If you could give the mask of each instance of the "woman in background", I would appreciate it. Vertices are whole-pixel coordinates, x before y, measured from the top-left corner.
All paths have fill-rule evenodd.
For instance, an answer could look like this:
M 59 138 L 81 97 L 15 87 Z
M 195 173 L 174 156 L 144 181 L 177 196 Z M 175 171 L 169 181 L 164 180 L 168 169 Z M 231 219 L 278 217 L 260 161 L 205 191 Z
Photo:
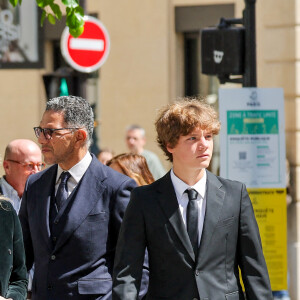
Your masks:
M 154 182 L 154 178 L 149 170 L 146 160 L 144 156 L 137 154 L 125 153 L 116 156 L 107 162 L 107 165 L 113 169 L 134 179 L 139 186 L 146 185 Z
M 0 195 L 0 300 L 6 299 L 13 300 L 25 300 L 27 295 L 27 272 L 25 264 L 25 256 L 22 233 L 19 219 L 12 205 L 8 199 Z
M 106 164 L 113 169 L 134 179 L 139 186 L 146 185 L 150 184 L 155 181 L 148 167 L 146 160 L 144 156 L 137 154 L 126 153 L 115 156 Z M 148 253 L 146 253 L 144 263 L 143 272 L 148 275 L 144 275 L 143 278 L 145 280 L 148 278 L 149 274 L 148 272 L 149 268 L 148 259 Z M 144 285 L 148 285 L 148 281 L 141 284 Z M 145 295 L 142 299 L 146 299 Z

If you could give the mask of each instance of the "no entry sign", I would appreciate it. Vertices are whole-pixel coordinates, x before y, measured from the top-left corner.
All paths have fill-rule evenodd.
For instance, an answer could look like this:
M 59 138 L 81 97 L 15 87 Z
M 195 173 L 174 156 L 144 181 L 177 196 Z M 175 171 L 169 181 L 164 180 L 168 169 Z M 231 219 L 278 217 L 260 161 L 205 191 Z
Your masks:
M 97 19 L 93 17 L 89 16 L 84 17 L 85 22 L 83 34 L 76 38 L 75 38 L 70 35 L 68 27 L 65 28 L 62 34 L 61 39 L 61 51 L 64 58 L 73 68 L 81 72 L 88 73 L 92 72 L 98 69 L 103 65 L 107 58 L 109 53 L 110 47 L 110 41 L 108 33 L 106 29 L 102 23 Z

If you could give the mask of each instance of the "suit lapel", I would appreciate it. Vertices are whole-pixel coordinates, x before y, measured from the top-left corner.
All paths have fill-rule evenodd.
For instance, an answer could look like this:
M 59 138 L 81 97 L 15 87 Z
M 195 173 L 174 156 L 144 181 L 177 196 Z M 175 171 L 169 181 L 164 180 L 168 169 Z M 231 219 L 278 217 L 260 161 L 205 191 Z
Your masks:
M 85 219 L 94 207 L 97 201 L 102 198 L 103 191 L 105 190 L 105 186 L 103 186 L 101 182 L 107 177 L 104 172 L 102 165 L 98 162 L 94 161 L 97 159 L 94 156 L 91 164 L 78 184 L 77 189 L 75 192 L 74 199 L 71 205 L 70 209 L 68 213 L 61 217 L 66 219 L 61 222 L 65 222 L 65 226 L 58 239 L 55 249 L 55 251 L 61 247 L 72 234 L 81 224 Z M 101 169 L 100 176 L 94 173 L 96 167 L 98 172 L 100 167 Z
M 207 171 L 207 177 L 206 200 L 206 209 L 203 230 L 201 238 L 200 247 L 198 254 L 198 260 L 201 260 L 209 248 L 209 244 L 217 223 L 219 219 L 221 211 L 223 205 L 223 201 L 225 196 L 225 192 L 220 189 L 222 185 L 215 175 Z
M 195 257 L 193 249 L 185 227 L 182 218 L 177 199 L 173 185 L 170 176 L 170 171 L 160 180 L 159 188 L 158 189 L 160 194 L 159 196 L 159 200 L 161 207 L 169 221 L 176 233 L 179 239 L 193 260 L 195 261 Z
M 49 222 L 49 218 L 50 204 L 53 191 L 55 183 L 57 169 L 57 165 L 51 167 L 42 175 L 41 180 L 37 182 L 39 186 L 35 189 L 36 191 L 36 203 L 35 201 L 37 216 L 37 223 L 41 231 L 41 235 L 44 239 L 50 249 L 52 248 L 51 237 Z

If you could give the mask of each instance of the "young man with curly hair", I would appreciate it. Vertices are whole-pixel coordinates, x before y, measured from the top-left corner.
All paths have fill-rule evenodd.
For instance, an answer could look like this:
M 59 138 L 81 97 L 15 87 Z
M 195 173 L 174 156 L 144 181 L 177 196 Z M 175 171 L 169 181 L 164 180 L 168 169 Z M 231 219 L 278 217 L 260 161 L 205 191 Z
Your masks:
M 201 101 L 185 99 L 169 105 L 161 110 L 156 121 L 157 141 L 168 158 L 173 164 L 172 169 L 162 178 L 150 185 L 134 189 L 121 226 L 115 260 L 113 291 L 113 299 L 136 299 L 140 283 L 145 248 L 149 254 L 149 286 L 146 300 L 155 299 L 185 300 L 189 299 L 236 300 L 245 299 L 239 276 L 239 268 L 242 274 L 247 300 L 272 300 L 272 296 L 267 268 L 263 254 L 259 231 L 246 187 L 243 183 L 218 177 L 207 170 L 211 160 L 213 151 L 213 136 L 219 133 L 220 127 L 216 112 L 208 105 Z

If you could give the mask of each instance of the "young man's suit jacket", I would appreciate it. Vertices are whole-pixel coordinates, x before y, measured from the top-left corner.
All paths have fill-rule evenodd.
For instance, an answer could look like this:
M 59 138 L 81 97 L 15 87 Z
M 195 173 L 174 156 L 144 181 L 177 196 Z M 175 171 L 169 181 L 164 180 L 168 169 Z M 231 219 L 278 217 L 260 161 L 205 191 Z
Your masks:
M 29 271 L 34 261 L 35 269 L 32 288 L 33 300 L 100 299 L 104 300 L 111 299 L 112 278 L 115 250 L 119 230 L 125 209 L 129 201 L 131 191 L 136 185 L 134 181 L 128 177 L 121 174 L 102 164 L 93 156 L 92 162 L 76 188 L 69 197 L 69 203 L 63 212 L 59 211 L 54 221 L 49 223 L 49 213 L 54 194 L 54 189 L 57 170 L 57 164 L 46 170 L 29 177 L 24 191 L 21 208 L 19 215 L 23 230 L 27 267 Z
M 248 300 L 273 300 L 268 273 L 262 250 L 259 232 L 249 197 L 244 184 L 224 179 L 207 172 L 206 209 L 203 231 L 197 257 L 196 258 L 180 213 L 178 203 L 169 173 L 159 180 L 150 185 L 134 189 L 121 228 L 117 247 L 114 272 L 113 299 L 128 300 L 136 299 L 144 253 L 146 246 L 149 254 L 149 287 L 146 299 L 190 300 L 194 299 L 211 300 L 240 300 L 245 298 L 240 285 L 238 265 L 241 269 Z

